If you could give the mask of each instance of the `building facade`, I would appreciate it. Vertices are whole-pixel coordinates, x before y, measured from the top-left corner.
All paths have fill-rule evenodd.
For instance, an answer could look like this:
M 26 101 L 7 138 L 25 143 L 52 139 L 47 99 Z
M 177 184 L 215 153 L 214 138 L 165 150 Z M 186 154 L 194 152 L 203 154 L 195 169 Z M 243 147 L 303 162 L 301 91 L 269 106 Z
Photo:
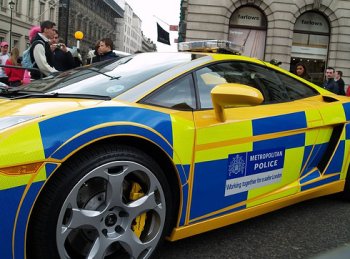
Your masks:
M 244 55 L 255 57 L 268 61 L 276 59 L 282 62 L 282 67 L 293 72 L 298 61 L 304 63 L 307 67 L 314 83 L 321 84 L 323 80 L 324 70 L 328 65 L 344 72 L 344 81 L 350 84 L 350 1 L 338 0 L 221 0 L 214 1 L 199 0 L 182 0 L 180 18 L 179 41 L 187 41 L 211 39 L 229 40 L 244 46 Z
M 123 17 L 124 10 L 113 0 L 25 0 L 0 0 L 0 41 L 10 41 L 10 28 L 12 32 L 11 37 L 12 47 L 17 46 L 22 54 L 29 44 L 29 37 L 28 33 L 31 27 L 39 25 L 41 21 L 50 20 L 56 23 L 60 36 L 67 46 L 72 47 L 77 45 L 77 41 L 74 36 L 76 31 L 83 31 L 84 37 L 80 42 L 80 48 L 83 58 L 90 48 L 91 49 L 99 39 L 107 37 L 111 38 L 116 45 L 117 25 L 117 18 Z M 9 4 L 11 1 L 14 3 L 12 11 L 12 20 L 11 17 L 11 9 Z
M 143 39 L 142 40 L 142 47 L 141 51 L 144 52 L 155 52 L 157 51 L 157 47 L 155 43 L 149 38 L 148 38 L 144 35 L 142 35 Z
M 110 38 L 114 41 L 114 45 L 116 46 L 117 24 L 117 19 L 123 17 L 124 13 L 123 9 L 113 0 L 60 0 L 58 24 L 58 28 L 60 36 L 67 45 L 67 46 L 72 47 L 77 45 L 77 41 L 74 36 L 76 31 L 80 31 L 83 32 L 84 36 L 80 43 L 80 50 L 84 60 L 85 56 L 90 49 L 93 49 L 97 41 L 103 38 Z
M 124 18 L 117 18 L 118 28 L 116 38 L 117 45 L 117 49 L 131 54 L 142 50 L 142 33 L 141 28 L 142 22 L 140 18 L 134 12 L 131 6 L 125 1 L 124 12 Z
M 31 27 L 35 25 L 39 25 L 41 21 L 48 20 L 53 21 L 57 23 L 58 11 L 58 1 L 50 0 L 0 0 L 0 42 L 5 41 L 10 42 L 11 37 L 11 47 L 17 46 L 21 53 L 26 49 L 29 43 L 29 36 L 28 34 Z M 13 9 L 10 8 L 10 2 L 12 2 Z M 10 31 L 12 32 L 10 38 Z

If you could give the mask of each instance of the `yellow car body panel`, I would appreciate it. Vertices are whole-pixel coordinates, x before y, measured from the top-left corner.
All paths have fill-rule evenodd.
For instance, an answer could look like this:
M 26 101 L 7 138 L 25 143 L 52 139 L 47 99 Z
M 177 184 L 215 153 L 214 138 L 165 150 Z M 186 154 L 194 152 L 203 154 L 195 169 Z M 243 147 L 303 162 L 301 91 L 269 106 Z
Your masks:
M 22 116 L 29 118 L 8 127 L 0 128 L 0 203 L 13 198 L 13 203 L 5 205 L 6 214 L 0 215 L 0 226 L 6 230 L 0 240 L 0 251 L 4 251 L 5 256 L 23 257 L 28 220 L 37 198 L 50 179 L 64 163 L 83 148 L 105 139 L 131 138 L 145 140 L 159 149 L 171 162 L 168 168 L 173 168 L 173 172 L 163 172 L 167 174 L 174 173 L 177 181 L 169 183 L 178 189 L 179 200 L 176 223 L 168 239 L 176 240 L 247 219 L 311 198 L 343 191 L 350 161 L 350 101 L 345 97 L 340 97 L 297 77 L 282 69 L 256 59 L 236 55 L 210 54 L 203 61 L 178 67 L 158 75 L 123 93 L 117 98 L 107 101 L 69 98 L 34 98 L 0 101 L 0 119 Z M 299 81 L 318 91 L 318 95 L 293 101 L 241 107 L 224 107 L 225 120 L 219 120 L 214 109 L 180 110 L 156 106 L 142 102 L 145 98 L 182 75 L 186 75 L 209 64 L 215 64 L 222 61 L 241 61 L 274 69 Z M 204 76 L 206 83 L 223 83 L 215 77 Z

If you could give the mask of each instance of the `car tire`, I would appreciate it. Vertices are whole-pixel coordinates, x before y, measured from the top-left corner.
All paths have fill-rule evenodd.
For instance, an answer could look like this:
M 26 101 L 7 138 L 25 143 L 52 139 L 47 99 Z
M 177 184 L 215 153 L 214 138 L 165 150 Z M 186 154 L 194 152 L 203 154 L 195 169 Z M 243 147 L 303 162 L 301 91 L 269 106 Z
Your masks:
M 116 146 L 110 144 L 87 149 L 70 161 L 62 165 L 45 186 L 36 203 L 30 218 L 27 239 L 27 258 L 123 258 L 148 258 L 155 253 L 160 242 L 164 239 L 164 235 L 169 231 L 171 215 L 173 215 L 170 188 L 166 178 L 158 164 L 147 154 L 135 148 L 126 146 Z

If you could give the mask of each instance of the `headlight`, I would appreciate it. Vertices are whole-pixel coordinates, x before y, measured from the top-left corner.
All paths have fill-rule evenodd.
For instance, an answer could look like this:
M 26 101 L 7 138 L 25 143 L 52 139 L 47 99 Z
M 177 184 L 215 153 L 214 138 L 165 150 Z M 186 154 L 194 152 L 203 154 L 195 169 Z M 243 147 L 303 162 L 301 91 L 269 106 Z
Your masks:
M 25 122 L 36 118 L 41 117 L 41 115 L 19 115 L 17 116 L 12 116 L 4 117 L 0 118 L 0 130 Z

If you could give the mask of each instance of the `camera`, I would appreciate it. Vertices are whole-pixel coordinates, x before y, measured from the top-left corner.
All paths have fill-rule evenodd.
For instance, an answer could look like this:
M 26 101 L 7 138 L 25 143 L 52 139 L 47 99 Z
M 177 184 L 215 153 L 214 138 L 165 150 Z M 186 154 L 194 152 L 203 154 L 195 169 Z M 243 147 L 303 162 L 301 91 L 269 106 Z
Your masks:
M 61 47 L 62 49 L 63 45 L 62 43 L 58 43 L 57 45 L 56 43 L 56 48 L 60 49 Z

